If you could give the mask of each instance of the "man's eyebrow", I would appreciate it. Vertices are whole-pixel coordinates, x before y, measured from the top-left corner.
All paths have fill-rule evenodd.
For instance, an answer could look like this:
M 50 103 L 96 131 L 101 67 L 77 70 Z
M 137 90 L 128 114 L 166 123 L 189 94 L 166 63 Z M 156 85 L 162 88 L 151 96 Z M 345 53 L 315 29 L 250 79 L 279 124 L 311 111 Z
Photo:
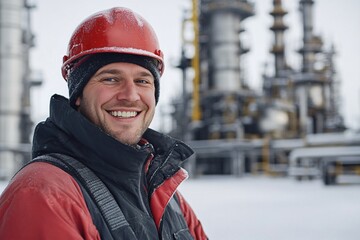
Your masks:
M 119 74 L 123 72 L 117 69 L 104 69 L 102 70 L 93 76 L 99 76 L 105 74 Z
M 139 75 L 144 76 L 149 76 L 153 77 L 152 73 L 151 73 L 147 71 L 141 71 L 139 74 Z

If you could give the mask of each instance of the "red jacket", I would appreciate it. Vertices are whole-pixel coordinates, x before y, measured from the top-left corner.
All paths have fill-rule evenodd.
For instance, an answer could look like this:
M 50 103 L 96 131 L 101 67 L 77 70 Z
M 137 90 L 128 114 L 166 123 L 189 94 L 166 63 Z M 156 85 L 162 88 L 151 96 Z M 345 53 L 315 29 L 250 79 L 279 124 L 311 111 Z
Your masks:
M 82 185 L 78 185 L 78 180 L 62 170 L 47 163 L 39 162 L 32 163 L 24 168 L 16 175 L 0 198 L 0 239 L 31 239 L 37 240 L 46 239 L 100 239 L 100 236 L 107 240 L 110 236 L 115 235 L 127 240 L 136 237 L 142 240 L 149 239 L 170 239 L 174 237 L 180 239 L 207 239 L 199 221 L 189 206 L 177 191 L 177 187 L 187 177 L 180 165 L 190 157 L 193 152 L 191 148 L 182 142 L 150 129 L 143 134 L 144 141 L 139 142 L 138 148 L 131 147 L 118 141 L 105 133 L 89 121 L 81 114 L 69 106 L 68 100 L 61 96 L 55 95 L 51 98 L 49 119 L 36 125 L 32 146 L 32 154 L 34 158 L 48 154 L 57 153 L 74 158 L 93 171 L 96 176 L 105 184 L 121 209 L 128 224 L 125 228 L 118 228 L 116 233 L 109 232 L 110 228 L 103 219 L 104 217 L 96 207 L 96 203 L 89 195 Z
M 68 239 L 74 240 L 79 239 L 100 239 L 100 235 L 93 222 L 85 201 L 81 190 L 75 179 L 59 168 L 47 163 L 33 163 L 28 166 L 18 173 L 1 195 L 0 202 L 0 239 L 14 239 L 19 240 L 23 239 L 32 240 L 50 239 L 55 240 L 57 239 L 61 240 Z M 192 209 L 181 195 L 177 193 L 180 200 L 180 206 L 194 239 L 207 239 L 200 222 L 195 215 Z

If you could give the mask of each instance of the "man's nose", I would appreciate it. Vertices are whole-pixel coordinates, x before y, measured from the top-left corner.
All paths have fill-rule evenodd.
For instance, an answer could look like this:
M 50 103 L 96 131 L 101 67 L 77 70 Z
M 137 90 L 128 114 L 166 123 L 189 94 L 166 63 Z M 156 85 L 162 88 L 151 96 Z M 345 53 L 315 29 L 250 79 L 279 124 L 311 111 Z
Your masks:
M 140 98 L 137 87 L 135 83 L 130 81 L 126 81 L 125 83 L 120 86 L 119 87 L 119 91 L 118 89 L 117 96 L 118 100 L 122 100 L 135 101 L 139 100 Z

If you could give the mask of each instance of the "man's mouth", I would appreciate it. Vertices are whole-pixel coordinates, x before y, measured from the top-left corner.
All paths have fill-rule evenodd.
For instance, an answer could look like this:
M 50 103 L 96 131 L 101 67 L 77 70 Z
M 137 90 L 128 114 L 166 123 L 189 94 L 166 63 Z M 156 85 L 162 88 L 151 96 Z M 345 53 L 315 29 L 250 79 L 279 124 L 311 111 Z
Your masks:
M 138 112 L 134 111 L 111 111 L 109 112 L 112 116 L 116 117 L 123 118 L 131 118 L 137 116 Z

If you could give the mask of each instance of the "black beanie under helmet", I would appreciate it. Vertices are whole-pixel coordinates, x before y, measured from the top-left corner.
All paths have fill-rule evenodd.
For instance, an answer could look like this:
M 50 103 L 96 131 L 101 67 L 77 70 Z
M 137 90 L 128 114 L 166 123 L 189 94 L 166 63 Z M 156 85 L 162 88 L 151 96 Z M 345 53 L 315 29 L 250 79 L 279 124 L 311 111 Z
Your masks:
M 72 107 L 76 109 L 77 107 L 75 104 L 77 99 L 82 93 L 85 86 L 93 75 L 102 67 L 109 64 L 116 62 L 123 62 L 132 63 L 140 66 L 145 68 L 151 72 L 154 77 L 155 93 L 155 99 L 156 103 L 158 102 L 160 89 L 159 83 L 160 77 L 160 73 L 156 65 L 156 61 L 149 57 L 126 54 L 108 53 L 100 53 L 85 58 L 80 60 L 71 71 L 67 80 L 68 84 L 69 92 L 69 100 Z

